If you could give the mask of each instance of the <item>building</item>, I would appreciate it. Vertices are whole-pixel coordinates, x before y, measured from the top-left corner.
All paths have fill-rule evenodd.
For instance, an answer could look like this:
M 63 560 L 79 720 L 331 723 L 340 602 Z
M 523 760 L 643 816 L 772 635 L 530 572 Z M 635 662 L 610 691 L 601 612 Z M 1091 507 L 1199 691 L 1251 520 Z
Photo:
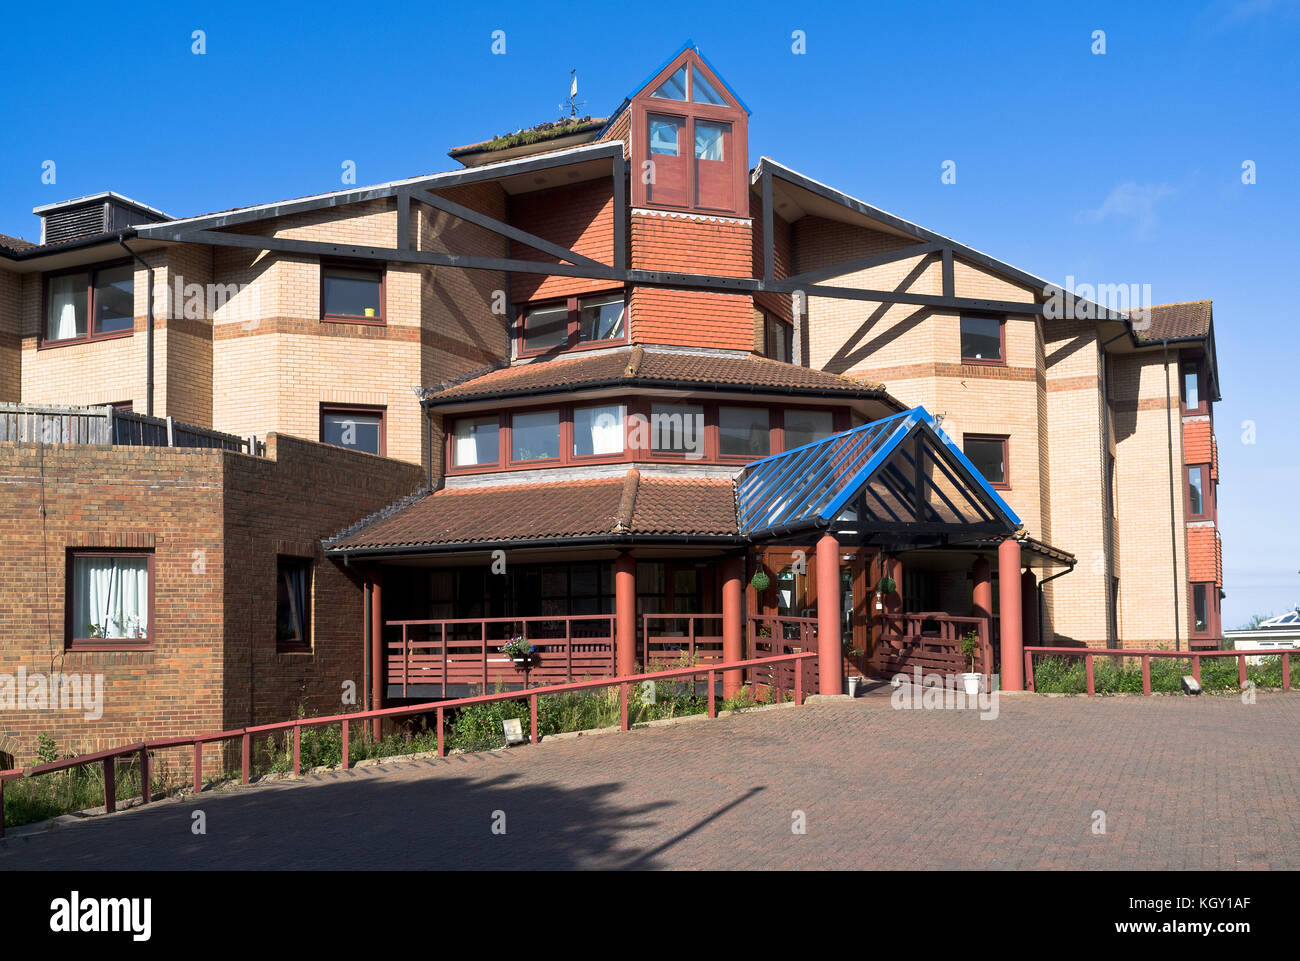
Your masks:
M 1223 570 L 1214 507 L 1218 470 L 1211 409 L 1220 396 L 1209 301 L 1138 310 L 1083 297 L 864 202 L 764 156 L 751 163 L 745 103 L 693 44 L 682 46 L 606 118 L 562 122 L 450 151 L 462 170 L 178 220 L 113 192 L 42 207 L 42 244 L 0 239 L 0 400 L 25 405 L 94 405 L 251 439 L 288 436 L 368 452 L 363 471 L 391 471 L 390 496 L 356 498 L 311 520 L 322 552 L 303 574 L 317 632 L 325 584 L 344 569 L 359 598 L 336 625 L 366 654 L 367 689 L 374 701 L 437 695 L 516 673 L 498 646 L 518 633 L 539 645 L 538 678 L 624 671 L 686 655 L 711 658 L 818 644 L 822 688 L 838 691 L 842 670 L 965 669 L 956 645 L 971 630 L 981 639 L 980 668 L 1017 685 L 1021 644 L 1215 646 Z

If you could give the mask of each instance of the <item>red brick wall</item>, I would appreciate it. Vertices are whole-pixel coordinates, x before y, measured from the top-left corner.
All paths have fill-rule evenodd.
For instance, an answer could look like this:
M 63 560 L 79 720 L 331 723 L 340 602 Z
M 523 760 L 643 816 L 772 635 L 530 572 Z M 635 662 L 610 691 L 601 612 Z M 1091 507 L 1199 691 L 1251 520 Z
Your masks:
M 614 225 L 613 187 L 608 178 L 510 197 L 510 222 L 516 227 L 603 263 L 612 264 Z M 511 299 L 513 303 L 557 297 L 565 297 L 618 286 L 614 283 L 581 278 L 516 273 L 511 274 Z M 513 258 L 544 263 L 558 263 L 556 258 L 521 243 L 510 241 L 510 253 Z
M 0 715 L 0 732 L 17 745 L 16 762 L 30 764 L 40 732 L 50 733 L 62 751 L 80 753 L 137 740 L 211 731 L 290 718 L 299 702 L 311 713 L 339 706 L 340 681 L 355 679 L 361 697 L 361 587 L 348 571 L 320 557 L 319 540 L 414 490 L 424 480 L 419 467 L 291 438 L 271 436 L 267 459 L 199 449 L 0 446 L 0 550 L 6 558 L 0 577 L 6 608 L 0 620 L 0 672 L 85 673 L 104 675 L 103 719 L 85 720 L 82 710 L 6 711 Z M 152 547 L 154 562 L 153 651 L 125 653 L 64 652 L 67 549 L 79 547 Z M 286 656 L 275 652 L 275 557 L 280 551 L 315 555 L 312 653 Z

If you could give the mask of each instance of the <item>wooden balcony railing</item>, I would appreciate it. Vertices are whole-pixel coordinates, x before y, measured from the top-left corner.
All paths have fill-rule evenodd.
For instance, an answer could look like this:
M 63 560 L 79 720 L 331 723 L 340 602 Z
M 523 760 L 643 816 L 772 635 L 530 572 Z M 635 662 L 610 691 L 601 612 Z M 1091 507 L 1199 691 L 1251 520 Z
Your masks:
M 665 669 L 680 662 L 684 656 L 690 659 L 687 663 L 708 663 L 721 661 L 723 657 L 723 619 L 721 614 L 643 614 L 642 619 L 642 639 L 643 661 L 646 670 Z
M 970 662 L 961 652 L 961 640 L 973 630 L 979 635 L 975 671 L 987 675 L 997 672 L 990 621 L 987 617 L 954 615 L 943 612 L 922 612 L 918 613 L 885 613 L 878 616 L 881 627 L 880 641 L 870 660 L 873 670 L 884 675 L 910 672 L 919 666 L 924 674 L 960 674 L 971 670 Z

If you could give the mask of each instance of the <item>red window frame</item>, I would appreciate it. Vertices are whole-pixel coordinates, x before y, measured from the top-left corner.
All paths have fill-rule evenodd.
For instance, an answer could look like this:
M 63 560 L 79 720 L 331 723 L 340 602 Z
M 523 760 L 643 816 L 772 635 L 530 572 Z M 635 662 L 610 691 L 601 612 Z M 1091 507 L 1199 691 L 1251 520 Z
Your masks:
M 1220 633 L 1220 618 L 1217 601 L 1217 585 L 1213 582 L 1189 582 L 1189 635 L 1196 638 L 1208 638 L 1217 637 Z M 1196 629 L 1196 593 L 1198 588 L 1203 589 L 1205 608 L 1205 628 L 1201 630 Z
M 68 548 L 66 552 L 64 606 L 64 646 L 66 651 L 112 652 L 149 651 L 156 649 L 156 631 L 155 602 L 156 595 L 155 558 L 153 549 Z M 147 632 L 145 638 L 84 638 L 76 636 L 73 628 L 74 596 L 74 570 L 76 557 L 126 557 L 137 559 L 142 556 L 147 558 L 148 595 Z
M 601 291 L 586 292 L 580 295 L 521 303 L 515 306 L 516 317 L 515 322 L 516 357 L 544 356 L 566 352 L 604 348 L 627 343 L 629 334 L 628 309 L 628 291 L 624 286 Z M 619 294 L 623 295 L 624 311 L 621 335 L 615 338 L 584 341 L 579 340 L 582 302 L 613 297 Z M 530 311 L 560 306 L 564 305 L 568 311 L 567 336 L 563 345 L 541 348 L 527 349 L 526 318 Z
M 1211 520 L 1215 518 L 1215 513 L 1213 501 L 1213 483 L 1211 475 L 1211 468 L 1209 464 L 1193 464 L 1185 466 L 1185 509 L 1188 520 Z M 1191 471 L 1201 471 L 1201 509 L 1199 513 L 1194 511 L 1191 499 L 1192 482 Z
M 134 262 L 130 258 L 48 272 L 42 274 L 42 292 L 39 334 L 37 343 L 38 349 L 42 349 L 132 337 L 134 333 L 134 315 L 131 329 L 101 333 L 94 332 L 96 275 L 101 271 L 130 265 Z M 86 310 L 87 336 L 58 339 L 51 339 L 46 336 L 49 322 L 49 293 L 50 279 L 71 274 L 87 273 Z M 133 273 L 133 296 L 134 292 L 134 277 Z
M 379 450 L 376 456 L 386 456 L 386 407 L 378 405 L 362 405 L 322 402 L 320 405 L 318 427 L 318 439 L 320 443 L 362 453 L 372 453 L 341 445 L 329 444 L 325 439 L 325 417 L 330 414 L 379 416 Z
M 1203 360 L 1199 359 L 1183 361 L 1179 366 L 1180 411 L 1185 415 L 1208 414 L 1207 380 L 1205 366 Z M 1198 405 L 1194 406 L 1187 406 L 1186 378 L 1188 373 L 1194 373 L 1197 380 Z
M 320 262 L 319 281 L 320 321 L 326 323 L 355 324 L 373 326 L 386 326 L 387 317 L 386 296 L 386 281 L 387 269 L 385 264 L 377 265 L 373 262 L 360 262 L 341 260 L 323 260 Z M 334 314 L 326 312 L 325 293 L 326 274 L 331 270 L 346 270 L 361 271 L 377 274 L 379 279 L 378 314 L 373 318 L 361 315 Z
M 999 483 L 986 478 L 993 489 L 998 490 L 1011 490 L 1011 476 L 1009 450 L 1009 435 L 975 434 L 963 434 L 962 450 L 969 460 L 970 456 L 966 451 L 966 444 L 972 441 L 981 442 L 996 442 L 1002 445 L 1003 480 Z
M 1007 366 L 1006 320 L 1004 315 L 981 314 L 974 312 L 968 312 L 959 315 L 959 350 L 961 354 L 960 360 L 963 365 L 990 366 Z M 999 359 L 992 359 L 968 357 L 961 348 L 960 344 L 961 336 L 961 323 L 968 318 L 995 319 L 999 321 Z
M 536 404 L 504 410 L 477 411 L 448 415 L 444 442 L 444 462 L 447 476 L 486 473 L 588 464 L 647 463 L 696 463 L 738 465 L 748 463 L 757 458 L 749 455 L 721 455 L 720 450 L 719 407 L 767 409 L 769 416 L 770 455 L 784 451 L 784 420 L 787 411 L 800 410 L 829 411 L 832 415 L 832 432 L 841 432 L 849 427 L 849 415 L 846 409 L 788 404 L 763 404 L 738 399 L 660 398 L 619 396 L 571 400 L 558 404 Z M 634 429 L 634 418 L 642 418 L 649 424 L 654 403 L 684 404 L 702 407 L 704 416 L 704 454 L 698 461 L 688 461 L 687 454 L 631 447 L 629 436 Z M 624 443 L 621 455 L 573 455 L 573 420 L 575 408 L 620 405 L 623 409 Z M 517 414 L 559 410 L 560 444 L 558 458 L 513 460 L 513 417 Z M 498 426 L 498 456 L 494 462 L 474 465 L 457 465 L 455 461 L 455 425 L 460 419 L 496 418 Z

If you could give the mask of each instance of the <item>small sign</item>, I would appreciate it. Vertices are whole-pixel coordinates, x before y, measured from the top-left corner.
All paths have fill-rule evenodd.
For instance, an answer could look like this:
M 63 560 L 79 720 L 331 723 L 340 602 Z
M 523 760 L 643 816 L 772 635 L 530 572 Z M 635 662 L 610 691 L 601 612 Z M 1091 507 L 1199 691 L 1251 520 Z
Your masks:
M 504 732 L 508 745 L 515 745 L 525 743 L 525 738 L 522 731 L 522 721 L 518 718 L 502 720 Z

